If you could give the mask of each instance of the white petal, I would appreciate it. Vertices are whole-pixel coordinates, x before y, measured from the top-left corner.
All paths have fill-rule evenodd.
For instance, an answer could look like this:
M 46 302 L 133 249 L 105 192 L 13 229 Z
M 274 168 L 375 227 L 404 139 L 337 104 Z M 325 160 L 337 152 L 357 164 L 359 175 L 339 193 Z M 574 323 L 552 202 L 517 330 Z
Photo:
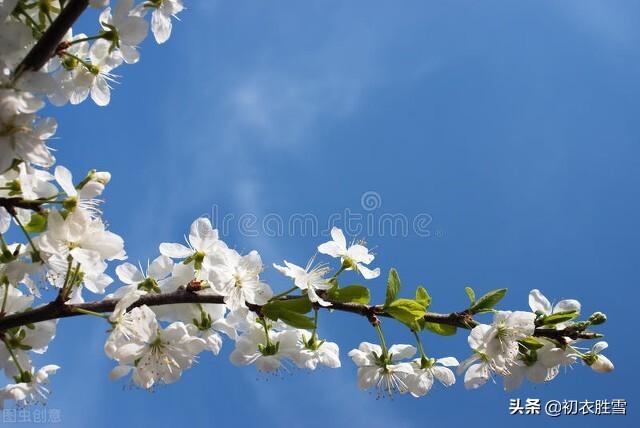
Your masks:
M 362 275 L 365 279 L 373 279 L 377 278 L 380 274 L 380 269 L 376 268 L 372 270 L 360 264 L 359 266 L 358 264 L 358 270 Z
M 164 15 L 159 11 L 157 10 L 152 13 L 151 24 L 151 28 L 155 39 L 158 44 L 161 44 L 167 41 L 170 36 L 172 28 L 172 25 L 170 17 Z
M 193 254 L 193 250 L 192 250 L 185 246 L 181 244 L 177 243 L 160 243 L 159 249 L 161 254 L 173 258 L 182 259 L 188 257 Z
M 563 300 L 559 302 L 554 306 L 553 311 L 554 313 L 561 312 L 567 312 L 574 311 L 579 313 L 581 310 L 581 303 L 576 300 L 570 299 L 566 299 L 568 300 Z
M 117 367 L 113 368 L 109 374 L 109 379 L 111 380 L 115 380 L 127 375 L 131 370 L 133 368 L 129 366 L 115 366 Z
M 532 311 L 535 312 L 539 311 L 545 314 L 550 314 L 552 309 L 549 301 L 538 289 L 530 290 L 529 297 L 529 305 Z
M 71 197 L 77 196 L 77 192 L 73 184 L 72 175 L 68 169 L 63 166 L 58 165 L 55 169 L 54 175 L 57 182 L 67 195 Z
M 445 367 L 433 366 L 432 370 L 436 378 L 444 385 L 448 387 L 455 384 L 455 377 L 453 371 Z
M 390 347 L 388 351 L 391 355 L 392 361 L 398 361 L 403 359 L 407 359 L 413 356 L 416 352 L 416 348 L 411 345 L 402 344 L 398 344 Z
M 145 279 L 142 274 L 136 266 L 127 262 L 116 267 L 116 274 L 120 281 L 128 285 L 137 284 Z

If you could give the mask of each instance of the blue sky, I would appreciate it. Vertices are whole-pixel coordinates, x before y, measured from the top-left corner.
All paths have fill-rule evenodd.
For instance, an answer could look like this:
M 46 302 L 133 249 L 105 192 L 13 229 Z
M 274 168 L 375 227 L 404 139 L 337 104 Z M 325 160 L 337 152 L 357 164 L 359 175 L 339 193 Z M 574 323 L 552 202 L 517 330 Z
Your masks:
M 50 111 L 59 119 L 58 160 L 79 176 L 92 167 L 113 172 L 103 211 L 112 229 L 125 237 L 131 262 L 156 257 L 158 243 L 179 241 L 193 219 L 217 208 L 221 213 L 290 216 L 296 213 L 313 213 L 324 226 L 333 212 L 400 213 L 411 219 L 422 212 L 430 217 L 429 236 L 365 236 L 377 253 L 376 266 L 398 268 L 407 294 L 423 283 L 434 297 L 434 311 L 458 310 L 466 303 L 463 288 L 471 284 L 478 292 L 508 286 L 504 308 L 527 309 L 527 291 L 538 287 L 551 299 L 578 298 L 586 314 L 601 309 L 611 321 L 602 327 L 617 371 L 605 377 L 578 366 L 549 383 L 505 394 L 500 385 L 488 384 L 479 391 L 465 391 L 461 382 L 448 390 L 438 386 L 424 399 L 378 400 L 356 388 L 355 369 L 345 354 L 362 340 L 375 341 L 375 334 L 365 321 L 347 314 L 322 315 L 321 333 L 341 345 L 343 369 L 310 374 L 295 371 L 281 378 L 257 379 L 254 367 L 234 368 L 228 361 L 229 341 L 218 358 L 206 356 L 176 384 L 147 393 L 106 379 L 112 364 L 102 352 L 106 325 L 95 319 L 63 320 L 45 361 L 63 366 L 54 379 L 49 407 L 61 409 L 64 426 L 258 426 L 416 427 L 473 423 L 477 427 L 517 423 L 524 427 L 551 423 L 547 417 L 508 416 L 508 398 L 575 399 L 628 399 L 632 415 L 625 417 L 568 416 L 554 422 L 563 426 L 637 426 L 634 351 L 627 334 L 637 304 L 640 269 L 639 194 L 640 6 L 627 1 L 425 1 L 189 2 L 167 45 L 143 44 L 141 63 L 117 70 L 122 76 L 106 109 L 89 103 Z M 245 236 L 232 226 L 225 240 L 240 250 L 259 249 L 267 266 L 284 258 L 302 264 L 326 237 L 298 234 Z M 464 332 L 452 338 L 425 337 L 428 353 L 464 359 L 469 353 Z M 362 209 L 361 196 L 367 191 L 377 192 L 382 205 L 372 212 Z M 407 332 L 388 323 L 384 327 L 391 342 L 410 342 Z M 277 289 L 285 286 L 270 268 L 264 275 Z M 378 300 L 383 295 L 383 280 L 371 285 Z

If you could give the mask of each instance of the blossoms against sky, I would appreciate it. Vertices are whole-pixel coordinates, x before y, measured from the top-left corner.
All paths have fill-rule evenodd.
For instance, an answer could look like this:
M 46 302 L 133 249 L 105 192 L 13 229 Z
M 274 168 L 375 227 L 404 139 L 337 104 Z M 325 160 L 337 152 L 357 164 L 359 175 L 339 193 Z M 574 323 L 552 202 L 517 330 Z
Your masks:
M 60 368 L 57 364 L 34 365 L 33 354 L 46 358 L 46 352 L 57 331 L 59 314 L 98 316 L 110 325 L 103 351 L 114 363 L 110 379 L 124 378 L 143 389 L 178 381 L 184 371 L 192 368 L 203 351 L 218 355 L 223 346 L 231 346 L 230 363 L 239 366 L 253 365 L 262 373 L 339 368 L 342 364 L 340 346 L 329 339 L 330 332 L 319 333 L 321 318 L 339 310 L 366 317 L 378 336 L 378 343 L 363 342 L 347 353 L 357 368 L 357 383 L 362 390 L 376 390 L 378 395 L 409 394 L 414 397 L 427 396 L 437 382 L 448 388 L 456 384 L 455 367 L 468 389 L 478 388 L 494 377 L 502 377 L 506 391 L 519 387 L 526 380 L 535 383 L 549 382 L 560 375 L 560 368 L 581 361 L 599 374 L 613 371 L 613 363 L 602 353 L 608 345 L 602 340 L 585 349 L 579 341 L 601 337 L 586 330 L 607 320 L 600 311 L 579 322 L 581 304 L 575 300 L 562 300 L 554 305 L 537 289 L 529 294 L 530 311 L 495 310 L 506 289 L 493 290 L 478 299 L 468 287 L 469 307 L 444 318 L 428 312 L 432 297 L 420 286 L 412 299 L 399 297 L 401 279 L 393 268 L 385 285 L 379 284 L 380 268 L 372 266 L 375 256 L 363 241 L 348 241 L 342 229 L 332 227 L 329 241 L 319 244 L 316 254 L 296 255 L 289 260 L 311 260 L 304 268 L 288 261 L 272 265 L 282 276 L 277 290 L 261 278 L 265 265 L 257 250 L 241 253 L 222 240 L 208 218 L 198 218 L 192 223 L 184 243 L 162 242 L 154 259 L 143 264 L 127 262 L 124 239 L 108 227 L 101 210 L 103 193 L 111 178 L 110 172 L 92 170 L 81 176 L 56 163 L 52 148 L 57 126 L 55 118 L 39 116 L 47 101 L 56 106 L 81 103 L 90 98 L 98 107 L 110 104 L 112 84 L 123 66 L 139 63 L 141 44 L 151 30 L 157 44 L 165 43 L 171 35 L 173 22 L 184 7 L 181 0 L 116 1 L 90 0 L 90 7 L 101 8 L 95 34 L 74 33 L 70 27 L 45 65 L 37 71 L 23 69 L 20 64 L 69 1 L 0 0 L 0 246 L 0 367 L 9 381 L 0 391 L 0 407 L 10 400 L 20 405 L 46 402 L 51 380 Z M 460 364 L 454 356 L 435 358 L 426 355 L 422 342 L 425 333 L 450 335 L 467 328 L 471 355 Z M 386 346 L 381 320 L 403 323 L 413 334 L 417 343 Z M 370 305 L 371 291 L 387 292 L 384 304 Z M 45 308 L 41 307 L 53 289 L 55 296 Z M 343 275 L 352 275 L 348 286 L 341 286 Z M 484 324 L 473 317 L 486 317 Z

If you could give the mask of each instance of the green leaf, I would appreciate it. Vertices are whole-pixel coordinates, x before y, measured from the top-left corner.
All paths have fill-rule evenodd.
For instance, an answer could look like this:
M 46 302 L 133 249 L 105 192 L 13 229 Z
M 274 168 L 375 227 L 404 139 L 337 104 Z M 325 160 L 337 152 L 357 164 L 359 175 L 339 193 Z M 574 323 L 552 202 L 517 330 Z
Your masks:
M 400 289 L 400 280 L 397 272 L 395 268 L 391 268 L 389 272 L 387 284 L 385 304 L 384 305 L 385 307 L 395 300 Z
M 425 322 L 423 328 L 442 336 L 450 336 L 456 334 L 457 328 L 454 326 L 443 324 L 429 322 Z
M 416 301 L 408 299 L 398 299 L 395 300 L 385 307 L 385 310 L 390 316 L 406 325 L 410 328 L 415 328 L 415 323 L 425 316 L 425 311 L 424 306 Z
M 549 315 L 543 317 L 542 324 L 547 325 L 552 325 L 567 321 L 574 319 L 579 316 L 579 313 L 575 311 L 568 311 L 564 312 L 560 312 Z
M 352 285 L 342 288 L 333 287 L 329 290 L 326 295 L 329 300 L 342 303 L 353 303 L 368 304 L 370 301 L 370 292 L 368 288 L 360 285 Z
M 475 302 L 475 294 L 474 290 L 470 287 L 466 286 L 468 287 L 465 287 L 465 291 L 470 301 L 470 302 L 472 306 Z
M 46 228 L 47 223 L 47 219 L 44 215 L 37 213 L 32 213 L 30 220 L 24 227 L 27 233 L 39 233 L 43 232 Z
M 268 318 L 275 321 L 277 320 L 281 320 L 292 327 L 304 329 L 314 329 L 314 321 L 313 319 L 295 311 L 286 309 L 279 301 L 267 303 L 262 309 L 262 314 Z
M 301 314 L 305 314 L 311 311 L 312 305 L 310 301 L 306 295 L 305 296 L 294 298 L 289 299 L 275 300 L 266 304 L 265 307 L 269 306 L 269 307 L 281 309 Z
M 519 343 L 523 345 L 525 347 L 530 350 L 536 350 L 541 348 L 544 347 L 544 344 L 538 340 L 533 337 L 527 337 L 518 341 L 520 342 Z
M 314 320 L 311 318 L 300 314 L 295 312 L 283 310 L 279 313 L 278 318 L 287 324 L 293 327 L 303 329 L 314 329 Z
M 504 297 L 507 291 L 507 288 L 502 288 L 491 291 L 479 298 L 470 308 L 470 312 L 473 314 L 490 310 Z
M 425 311 L 428 310 L 429 307 L 431 303 L 431 297 L 425 288 L 421 286 L 417 286 L 415 300 L 424 307 Z

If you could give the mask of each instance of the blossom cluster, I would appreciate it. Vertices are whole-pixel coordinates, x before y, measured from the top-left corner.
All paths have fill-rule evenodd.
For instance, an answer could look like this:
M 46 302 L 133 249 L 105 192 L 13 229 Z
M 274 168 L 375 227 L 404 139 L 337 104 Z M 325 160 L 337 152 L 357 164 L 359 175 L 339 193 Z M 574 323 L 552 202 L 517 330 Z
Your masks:
M 599 373 L 613 370 L 613 363 L 601 353 L 608 345 L 600 340 L 589 350 L 578 346 L 581 339 L 601 337 L 587 328 L 603 323 L 607 317 L 598 312 L 579 322 L 581 306 L 576 300 L 562 300 L 553 307 L 539 290 L 530 291 L 530 311 L 501 311 L 494 308 L 507 290 L 494 290 L 477 299 L 469 287 L 470 307 L 452 317 L 439 318 L 428 313 L 431 296 L 420 286 L 412 299 L 399 297 L 400 279 L 394 268 L 389 273 L 384 304 L 372 305 L 369 287 L 361 285 L 340 286 L 343 275 L 356 275 L 361 283 L 378 279 L 381 271 L 373 265 L 375 257 L 364 241 L 348 241 L 341 229 L 333 227 L 330 241 L 320 244 L 308 262 L 300 265 L 285 260 L 272 266 L 292 286 L 278 293 L 261 277 L 265 266 L 257 250 L 242 254 L 222 240 L 208 218 L 194 220 L 183 243 L 160 243 L 158 256 L 144 267 L 128 262 L 123 238 L 108 229 L 101 210 L 102 195 L 112 176 L 108 172 L 94 170 L 77 180 L 66 167 L 56 164 L 49 141 L 56 131 L 56 120 L 38 116 L 47 99 L 52 105 L 77 104 L 90 97 L 99 106 L 108 105 L 115 67 L 140 61 L 138 47 L 150 29 L 157 43 L 165 43 L 171 32 L 172 18 L 184 9 L 181 0 L 117 1 L 112 9 L 108 0 L 90 0 L 90 5 L 101 10 L 97 35 L 73 34 L 71 27 L 41 70 L 24 70 L 21 63 L 70 0 L 0 0 L 0 230 L 0 325 L 11 319 L 11 327 L 0 327 L 0 367 L 9 381 L 0 391 L 0 408 L 7 399 L 23 404 L 47 401 L 49 379 L 60 367 L 54 364 L 36 365 L 33 358 L 44 354 L 56 334 L 57 316 L 16 323 L 52 306 L 67 315 L 91 315 L 104 318 L 110 326 L 104 347 L 105 354 L 116 363 L 109 378 L 130 377 L 132 383 L 143 389 L 176 382 L 204 351 L 218 356 L 225 340 L 231 341 L 230 363 L 240 366 L 253 365 L 262 373 L 341 367 L 339 345 L 319 336 L 319 314 L 323 309 L 352 311 L 367 318 L 377 335 L 380 343 L 363 342 L 347 354 L 357 366 L 359 386 L 385 395 L 409 393 L 416 398 L 428 394 L 436 380 L 448 387 L 456 383 L 455 367 L 469 389 L 475 389 L 494 377 L 503 376 L 506 391 L 520 386 L 525 378 L 535 383 L 550 381 L 560 373 L 560 368 L 581 361 Z M 472 356 L 460 364 L 455 357 L 428 357 L 422 342 L 425 332 L 451 336 L 459 328 L 468 328 Z M 415 345 L 402 344 L 386 347 L 381 318 L 391 318 L 405 325 L 416 339 Z M 473 317 L 493 313 L 492 324 L 479 324 Z M 56 296 L 47 306 L 37 306 L 51 291 Z M 85 301 L 101 296 L 98 307 Z
M 56 105 L 77 104 L 90 97 L 97 105 L 104 106 L 110 102 L 110 82 L 114 81 L 114 69 L 123 63 L 132 64 L 139 60 L 138 46 L 150 30 L 146 18 L 150 17 L 151 30 L 158 44 L 169 39 L 172 18 L 184 8 L 181 0 L 151 0 L 134 5 L 133 0 L 119 0 L 112 9 L 108 0 L 91 0 L 89 5 L 100 10 L 96 35 L 75 34 L 69 29 L 41 70 L 28 70 L 23 67 L 23 61 L 69 1 L 61 0 L 0 0 L 0 197 L 4 201 L 0 207 L 0 282 L 2 287 L 0 317 L 28 311 L 41 296 L 42 283 L 59 289 L 59 300 L 67 304 L 83 302 L 83 289 L 96 294 L 104 294 L 105 288 L 114 281 L 106 272 L 107 262 L 126 259 L 123 239 L 108 230 L 101 216 L 99 198 L 110 179 L 110 173 L 92 170 L 81 180 L 75 183 L 69 170 L 60 165 L 56 166 L 53 151 L 48 145 L 57 128 L 55 118 L 39 116 L 47 100 Z M 56 330 L 56 319 L 4 330 L 0 347 L 0 366 L 6 376 L 14 381 L 0 390 L 0 404 L 8 398 L 23 403 L 46 400 L 48 378 L 60 368 L 51 364 L 38 368 L 33 366 L 31 355 L 44 353 Z M 22 236 L 24 242 L 9 242 L 11 238 L 17 240 Z

